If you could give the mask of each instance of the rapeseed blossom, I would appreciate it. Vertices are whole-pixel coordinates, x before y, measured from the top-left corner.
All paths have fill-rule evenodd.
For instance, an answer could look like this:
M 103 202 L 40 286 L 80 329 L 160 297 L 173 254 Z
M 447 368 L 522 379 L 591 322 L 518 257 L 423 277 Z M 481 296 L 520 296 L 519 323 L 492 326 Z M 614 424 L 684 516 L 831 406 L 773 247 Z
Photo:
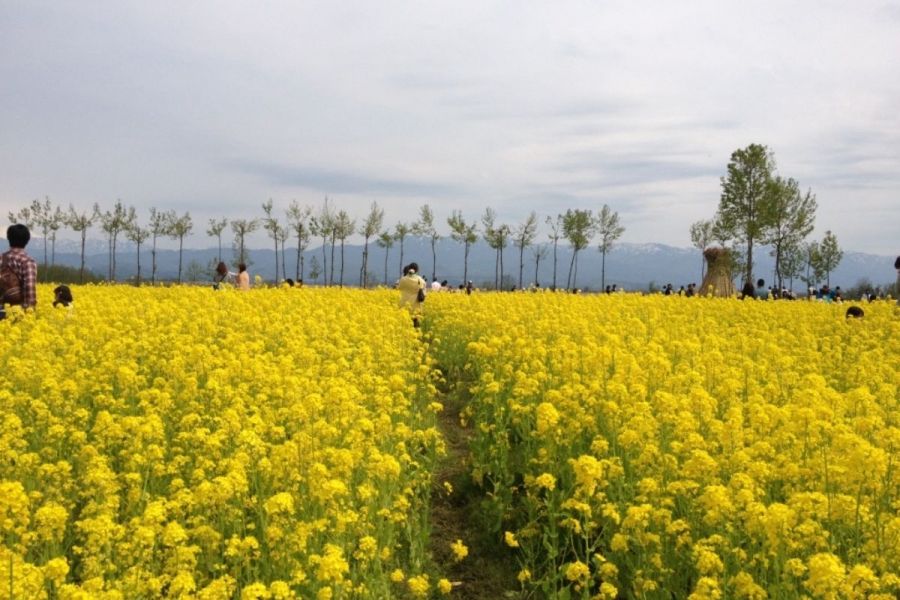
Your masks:
M 420 516 L 429 500 L 431 468 L 444 447 L 435 425 L 437 375 L 419 332 L 413 330 L 388 291 L 254 289 L 244 294 L 193 287 L 84 286 L 73 289 L 79 303 L 70 311 L 42 310 L 0 321 L 0 360 L 6 367 L 0 384 L 0 564 L 4 565 L 1 589 L 8 591 L 10 564 L 14 598 L 117 598 L 174 596 L 203 598 L 384 597 L 392 595 L 390 572 L 422 563 L 427 532 Z M 38 285 L 42 306 L 50 307 L 50 286 Z
M 736 302 L 732 300 L 633 295 L 485 294 L 459 299 L 449 295 L 433 298 L 426 328 L 437 337 L 433 352 L 443 367 L 465 373 L 471 399 L 460 420 L 471 429 L 472 474 L 496 516 L 493 527 L 522 566 L 519 580 L 530 593 L 585 597 L 617 595 L 645 598 L 877 597 L 893 594 L 900 569 L 900 484 L 895 457 L 900 455 L 900 324 L 896 308 L 887 302 L 867 305 L 865 321 L 847 322 L 843 306 L 798 302 Z M 591 565 L 592 578 L 583 582 L 578 565 Z

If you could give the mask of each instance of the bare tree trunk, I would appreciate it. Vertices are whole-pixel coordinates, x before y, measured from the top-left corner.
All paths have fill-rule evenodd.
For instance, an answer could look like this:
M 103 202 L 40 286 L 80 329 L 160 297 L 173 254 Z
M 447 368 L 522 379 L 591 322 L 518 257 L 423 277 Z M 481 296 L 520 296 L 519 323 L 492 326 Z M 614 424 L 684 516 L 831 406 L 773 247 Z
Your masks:
M 155 284 L 156 280 L 157 264 L 156 260 L 157 254 L 156 246 L 157 244 L 157 236 L 154 232 L 153 239 L 151 256 L 152 260 L 151 281 L 152 284 Z
M 329 278 L 329 285 L 333 285 L 334 263 L 335 241 L 335 237 L 336 236 L 332 235 L 331 244 L 331 264 Z
M 278 281 L 279 266 L 278 255 L 278 238 L 277 231 L 273 231 L 273 235 L 275 247 L 275 270 L 274 283 L 277 287 Z
M 343 288 L 344 265 L 344 241 L 345 240 L 341 239 L 341 261 L 340 274 L 339 287 Z
M 296 263 L 295 278 L 298 282 L 302 280 L 301 269 L 302 260 L 301 243 L 301 239 L 299 234 L 298 237 L 297 259 Z
M 606 252 L 605 249 L 602 253 L 601 268 L 601 291 L 605 289 L 605 258 Z
M 282 238 L 281 245 L 282 246 L 281 251 L 282 262 L 281 267 L 282 273 L 282 277 L 286 279 L 286 266 L 285 262 L 286 258 L 285 259 L 286 250 L 285 246 L 286 242 L 286 238 Z
M 570 266 L 567 280 L 567 284 L 566 289 L 571 291 L 572 285 L 572 275 L 576 257 L 577 255 L 577 250 L 573 250 L 572 258 L 570 262 Z
M 523 283 L 523 278 L 524 256 L 524 243 L 520 248 L 520 256 L 519 271 L 518 286 L 521 290 Z
M 388 284 L 388 266 L 389 252 L 389 248 L 386 247 L 385 250 L 384 274 L 384 282 L 387 287 Z
M 433 236 L 431 244 L 433 257 L 432 280 L 436 280 L 436 240 Z
M 557 285 L 557 245 L 558 245 L 556 240 L 554 240 L 553 253 L 553 273 L 552 286 L 555 292 Z
M 467 272 L 467 265 L 470 247 L 469 241 L 466 241 L 464 251 L 464 275 L 463 282 L 465 285 L 468 281 Z
M 136 285 L 140 287 L 141 281 L 141 274 L 140 251 L 140 243 L 138 240 L 137 245 L 137 266 Z
M 81 255 L 80 262 L 79 283 L 83 284 L 84 282 L 85 253 L 86 235 L 86 229 L 83 229 L 81 233 Z
M 183 240 L 183 236 L 179 236 L 179 261 L 178 266 L 178 283 L 181 284 L 182 282 L 182 262 Z

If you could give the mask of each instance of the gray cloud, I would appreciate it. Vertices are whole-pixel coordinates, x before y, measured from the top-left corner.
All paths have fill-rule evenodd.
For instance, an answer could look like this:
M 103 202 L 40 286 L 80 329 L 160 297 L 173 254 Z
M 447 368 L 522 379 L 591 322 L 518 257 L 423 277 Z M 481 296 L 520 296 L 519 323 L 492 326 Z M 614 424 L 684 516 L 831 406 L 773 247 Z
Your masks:
M 378 199 L 391 219 L 408 218 L 410 204 L 430 201 L 439 220 L 456 209 L 473 218 L 491 204 L 511 223 L 533 210 L 546 214 L 607 203 L 628 218 L 628 239 L 687 245 L 689 222 L 710 216 L 717 205 L 719 182 L 732 151 L 755 141 L 774 150 L 781 174 L 794 177 L 817 193 L 822 219 L 850 249 L 896 253 L 896 232 L 881 224 L 900 222 L 900 85 L 896 77 L 900 43 L 897 3 L 869 0 L 852 3 L 765 0 L 747 4 L 701 0 L 686 5 L 668 2 L 518 3 L 301 3 L 277 0 L 260 9 L 235 0 L 174 5 L 128 0 L 100 5 L 39 1 L 5 4 L 0 22 L 0 164 L 0 215 L 44 194 L 64 204 L 88 205 L 121 197 L 146 214 L 147 207 L 181 203 L 199 220 L 215 215 L 241 217 L 271 195 L 277 203 L 321 201 L 321 194 L 336 194 L 354 210 Z
M 360 172 L 307 166 L 294 166 L 246 160 L 234 160 L 224 163 L 225 169 L 232 169 L 258 178 L 269 185 L 277 187 L 294 187 L 305 188 L 325 193 L 368 194 L 380 194 L 410 196 L 425 198 L 438 198 L 459 195 L 463 191 L 457 186 L 435 182 L 414 181 L 370 176 Z

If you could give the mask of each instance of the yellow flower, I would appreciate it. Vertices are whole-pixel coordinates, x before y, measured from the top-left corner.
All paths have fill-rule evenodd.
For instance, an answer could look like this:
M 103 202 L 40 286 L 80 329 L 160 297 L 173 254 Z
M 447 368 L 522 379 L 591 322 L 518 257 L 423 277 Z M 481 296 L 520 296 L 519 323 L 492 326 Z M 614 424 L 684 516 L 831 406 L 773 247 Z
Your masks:
M 407 582 L 408 588 L 413 597 L 418 598 L 426 598 L 428 594 L 430 587 L 428 579 L 426 575 L 418 575 L 420 576 L 410 577 Z
M 504 540 L 507 546 L 514 548 L 519 547 L 519 543 L 514 533 L 507 530 L 504 534 Z
M 445 578 L 440 578 L 437 584 L 438 589 L 442 595 L 449 595 L 451 592 L 453 587 L 450 581 Z
M 568 580 L 574 582 L 585 582 L 590 576 L 590 570 L 588 566 L 580 561 L 576 561 L 569 564 L 565 571 L 565 575 Z
M 460 562 L 468 556 L 468 549 L 466 545 L 459 539 L 458 539 L 450 545 L 456 562 Z

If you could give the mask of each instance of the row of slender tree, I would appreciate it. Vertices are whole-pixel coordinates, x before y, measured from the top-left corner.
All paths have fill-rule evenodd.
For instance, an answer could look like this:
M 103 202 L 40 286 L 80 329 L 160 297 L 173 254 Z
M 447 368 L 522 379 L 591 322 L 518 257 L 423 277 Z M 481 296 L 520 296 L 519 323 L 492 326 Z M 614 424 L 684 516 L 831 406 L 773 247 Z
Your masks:
M 296 243 L 296 280 L 305 276 L 305 252 L 313 239 L 321 239 L 321 262 L 314 257 L 309 269 L 316 279 L 321 274 L 326 285 L 344 285 L 345 240 L 357 234 L 363 238 L 362 259 L 358 279 L 359 286 L 370 286 L 369 251 L 372 242 L 385 250 L 384 283 L 389 282 L 389 254 L 396 244 L 399 248 L 399 267 L 403 266 L 405 238 L 413 235 L 428 240 L 431 250 L 431 278 L 438 278 L 438 242 L 446 236 L 464 247 L 463 279 L 468 281 L 468 262 L 471 246 L 482 238 L 495 253 L 494 288 L 499 288 L 505 276 L 505 250 L 511 245 L 518 250 L 518 287 L 524 286 L 525 251 L 530 248 L 536 277 L 541 261 L 553 257 L 552 287 L 557 288 L 558 246 L 564 239 L 572 250 L 564 287 L 577 288 L 579 254 L 595 240 L 602 255 L 601 288 L 605 287 L 605 258 L 624 231 L 617 213 L 605 204 L 596 214 L 583 208 L 545 217 L 549 240 L 537 244 L 539 218 L 533 210 L 520 224 L 503 223 L 489 206 L 478 219 L 468 220 L 460 210 L 451 211 L 443 233 L 429 204 L 421 205 L 416 220 L 385 226 L 384 211 L 376 202 L 360 221 L 326 199 L 318 208 L 293 201 L 281 215 L 271 199 L 261 204 L 261 217 L 252 219 L 210 219 L 205 234 L 218 240 L 217 261 L 222 261 L 223 234 L 229 226 L 233 235 L 234 263 L 248 263 L 246 237 L 262 227 L 275 244 L 275 282 L 286 278 L 286 244 L 292 238 Z M 802 191 L 797 180 L 777 174 L 773 153 L 764 145 L 753 144 L 733 152 L 721 182 L 721 197 L 714 217 L 691 224 L 690 235 L 693 245 L 703 251 L 714 242 L 731 247 L 735 270 L 746 281 L 753 281 L 753 247 L 768 245 L 775 262 L 775 282 L 779 288 L 798 275 L 810 286 L 823 280 L 830 285 L 830 275 L 844 256 L 832 231 L 827 232 L 821 241 L 806 241 L 814 227 L 817 203 L 812 190 Z M 89 210 L 79 212 L 72 204 L 66 210 L 45 198 L 8 215 L 11 221 L 23 223 L 43 233 L 44 264 L 54 265 L 56 233 L 65 226 L 81 235 L 81 277 L 83 281 L 87 231 L 97 223 L 107 238 L 109 255 L 108 280 L 116 280 L 116 247 L 121 235 L 137 245 L 137 282 L 141 282 L 140 245 L 151 241 L 151 282 L 157 281 L 157 241 L 161 236 L 179 240 L 178 282 L 182 277 L 183 240 L 194 231 L 190 213 L 149 209 L 149 219 L 142 225 L 134 207 L 125 206 L 120 199 L 105 212 L 96 204 Z
M 495 251 L 494 287 L 499 288 L 505 277 L 504 251 L 512 244 L 518 251 L 518 287 L 524 286 L 525 250 L 530 249 L 534 264 L 536 281 L 540 263 L 552 253 L 553 267 L 552 287 L 557 288 L 557 254 L 560 241 L 567 240 L 572 250 L 566 282 L 567 289 L 577 287 L 578 255 L 597 237 L 602 259 L 601 287 L 605 285 L 605 258 L 624 231 L 617 214 L 605 204 L 595 216 L 591 210 L 573 209 L 544 220 L 549 230 L 547 243 L 537 243 L 539 219 L 534 210 L 519 224 L 502 223 L 493 208 L 487 207 L 479 219 L 467 220 L 461 211 L 454 210 L 446 220 L 446 235 L 440 231 L 433 211 L 428 204 L 421 206 L 416 220 L 385 227 L 384 210 L 373 202 L 368 213 L 359 223 L 344 209 L 337 210 L 327 197 L 319 208 L 291 202 L 281 219 L 271 198 L 261 205 L 262 217 L 251 219 L 210 218 L 205 234 L 217 240 L 217 261 L 222 261 L 223 235 L 229 226 L 233 235 L 234 264 L 248 263 L 247 237 L 262 227 L 273 242 L 276 282 L 287 277 L 286 260 L 287 242 L 292 239 L 296 242 L 296 280 L 303 280 L 305 273 L 305 252 L 313 239 L 321 239 L 321 263 L 314 256 L 311 270 L 315 277 L 322 275 L 326 285 L 344 285 L 345 240 L 356 233 L 363 238 L 362 259 L 358 282 L 363 287 L 370 285 L 369 250 L 373 242 L 385 251 L 384 282 L 389 282 L 389 259 L 391 248 L 398 246 L 400 271 L 404 263 L 404 243 L 409 236 L 417 236 L 429 240 L 431 251 L 431 278 L 436 279 L 438 272 L 438 242 L 446 236 L 464 246 L 463 279 L 468 281 L 468 260 L 471 247 L 481 238 Z M 103 211 L 97 203 L 89 210 L 80 212 L 71 204 L 66 211 L 46 198 L 9 214 L 10 221 L 25 224 L 44 233 L 44 264 L 54 265 L 56 233 L 65 226 L 81 235 L 81 278 L 83 282 L 87 232 L 98 223 L 108 243 L 108 279 L 115 282 L 117 242 L 123 237 L 137 245 L 137 282 L 141 283 L 140 247 L 149 240 L 151 247 L 151 283 L 157 280 L 157 241 L 165 236 L 179 241 L 178 282 L 182 280 L 183 239 L 193 233 L 194 225 L 189 212 L 182 214 L 150 208 L 148 221 L 142 225 L 135 209 L 119 200 L 108 210 Z M 51 248 L 48 260 L 47 242 Z
M 786 278 L 792 286 L 794 277 L 800 277 L 809 285 L 816 285 L 823 280 L 830 286 L 830 274 L 839 264 L 843 256 L 835 235 L 829 229 L 821 241 L 806 241 L 814 228 L 817 205 L 816 198 L 810 189 L 803 193 L 796 179 L 783 177 L 777 173 L 774 155 L 765 145 L 753 144 L 732 153 L 726 175 L 721 178 L 721 196 L 716 214 L 711 219 L 694 222 L 689 229 L 693 245 L 703 251 L 714 242 L 724 246 L 730 245 L 735 267 L 745 281 L 753 282 L 753 250 L 756 245 L 768 245 L 775 264 L 775 282 L 779 289 L 783 287 Z

